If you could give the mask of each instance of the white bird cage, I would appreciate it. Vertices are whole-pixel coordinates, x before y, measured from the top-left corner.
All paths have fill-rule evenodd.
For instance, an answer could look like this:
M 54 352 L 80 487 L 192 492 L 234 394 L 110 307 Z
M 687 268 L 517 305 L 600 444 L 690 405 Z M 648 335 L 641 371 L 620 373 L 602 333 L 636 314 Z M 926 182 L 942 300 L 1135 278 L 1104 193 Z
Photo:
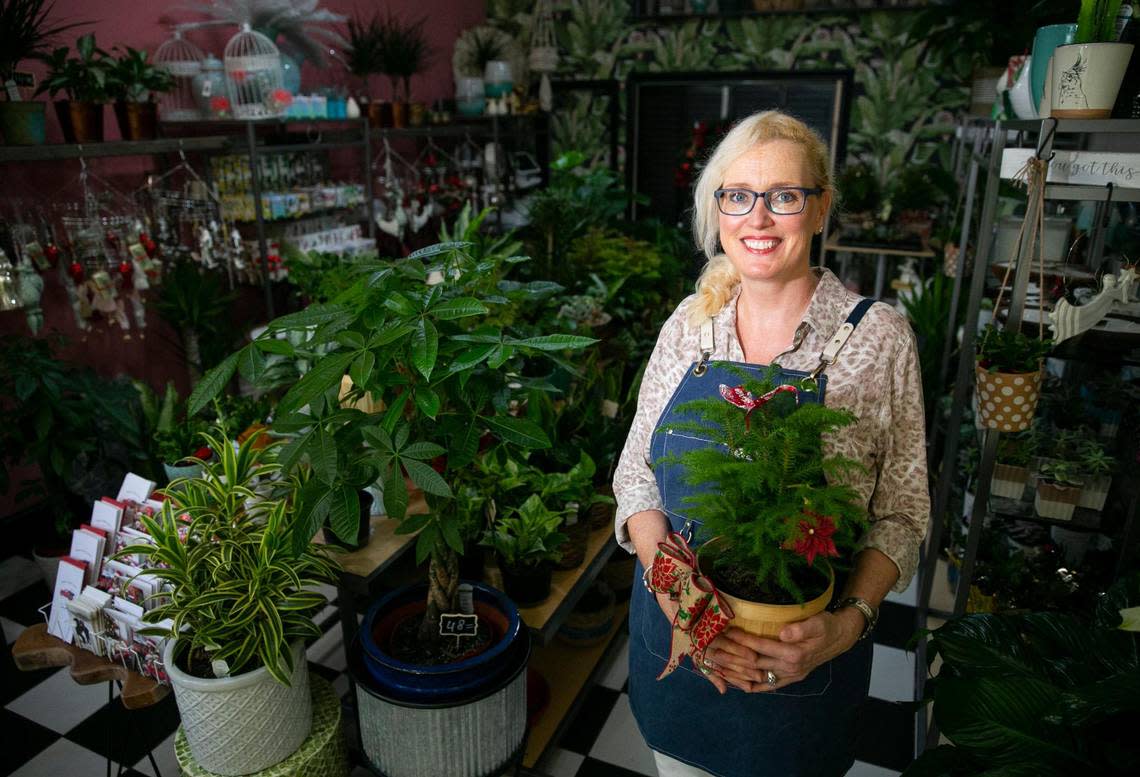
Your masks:
M 540 108 L 544 111 L 551 112 L 553 105 L 552 90 L 549 75 L 557 69 L 558 61 L 558 52 L 554 37 L 553 26 L 553 15 L 550 0 L 539 0 L 534 11 L 534 27 L 531 40 L 532 46 L 529 58 L 530 70 L 541 74 L 539 93 Z
M 289 95 L 284 89 L 283 72 L 279 50 L 268 37 L 254 30 L 247 23 L 242 25 L 242 30 L 229 41 L 224 50 L 224 68 L 234 116 L 239 119 L 263 119 L 280 116 L 288 105 Z
M 173 88 L 163 96 L 159 104 L 159 118 L 164 121 L 190 121 L 203 118 L 194 95 L 193 79 L 200 74 L 204 57 L 203 53 L 191 43 L 183 39 L 180 30 L 175 30 L 172 38 L 163 43 L 154 53 L 154 64 L 170 73 L 174 80 Z

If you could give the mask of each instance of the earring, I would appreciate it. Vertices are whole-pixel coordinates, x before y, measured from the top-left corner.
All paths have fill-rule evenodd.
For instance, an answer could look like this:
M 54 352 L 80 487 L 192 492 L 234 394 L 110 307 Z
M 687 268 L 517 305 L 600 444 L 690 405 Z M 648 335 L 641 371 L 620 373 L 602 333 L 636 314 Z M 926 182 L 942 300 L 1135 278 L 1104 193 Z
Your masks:
M 822 234 L 823 230 L 823 225 L 821 224 L 816 231 L 816 234 Z

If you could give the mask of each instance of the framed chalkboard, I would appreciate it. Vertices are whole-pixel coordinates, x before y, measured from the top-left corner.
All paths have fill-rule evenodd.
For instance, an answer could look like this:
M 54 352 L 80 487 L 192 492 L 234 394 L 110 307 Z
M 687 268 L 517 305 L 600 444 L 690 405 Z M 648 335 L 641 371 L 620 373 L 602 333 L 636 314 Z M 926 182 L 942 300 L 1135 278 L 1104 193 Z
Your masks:
M 694 172 L 681 169 L 687 160 L 696 167 L 702 159 L 688 160 L 685 152 L 694 146 L 694 129 L 699 123 L 709 127 L 724 127 L 757 111 L 776 108 L 800 118 L 821 134 L 830 147 L 833 169 L 839 169 L 845 158 L 854 73 L 846 71 L 819 71 L 732 73 L 632 73 L 627 81 L 627 184 L 633 193 L 648 196 L 648 204 L 631 204 L 631 218 L 656 217 L 670 224 L 687 222 Z

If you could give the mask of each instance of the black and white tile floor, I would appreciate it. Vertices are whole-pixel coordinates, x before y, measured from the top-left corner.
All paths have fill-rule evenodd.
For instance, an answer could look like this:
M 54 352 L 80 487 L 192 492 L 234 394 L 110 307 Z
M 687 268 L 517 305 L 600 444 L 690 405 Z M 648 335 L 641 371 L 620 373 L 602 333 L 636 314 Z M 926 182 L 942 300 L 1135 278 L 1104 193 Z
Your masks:
M 178 777 L 173 745 L 178 716 L 172 695 L 152 708 L 127 712 L 116 698 L 109 701 L 107 685 L 81 686 L 72 681 L 66 668 L 23 673 L 15 668 L 8 648 L 4 650 L 0 691 L 0 777 L 55 777 L 106 774 L 106 756 L 124 767 L 124 776 L 156 775 L 146 755 L 151 752 L 163 777 Z M 896 704 L 913 698 L 914 655 L 904 649 L 914 630 L 915 585 L 905 593 L 888 597 L 877 629 L 870 697 L 864 716 L 868 730 L 861 736 L 857 762 L 848 777 L 885 777 L 898 774 L 912 759 L 914 735 L 913 716 Z M 655 774 L 652 756 L 638 734 L 625 693 L 627 646 L 622 644 L 612 652 L 598 684 L 589 689 L 577 719 L 536 770 L 550 777 L 635 777 Z M 50 597 L 34 563 L 19 556 L 0 561 L 0 622 L 9 648 L 24 628 L 42 620 L 38 610 Z M 339 626 L 334 607 L 329 606 L 317 617 L 324 634 L 307 647 L 311 669 L 330 680 L 342 696 L 349 691 Z M 358 767 L 352 777 L 364 777 L 368 772 Z

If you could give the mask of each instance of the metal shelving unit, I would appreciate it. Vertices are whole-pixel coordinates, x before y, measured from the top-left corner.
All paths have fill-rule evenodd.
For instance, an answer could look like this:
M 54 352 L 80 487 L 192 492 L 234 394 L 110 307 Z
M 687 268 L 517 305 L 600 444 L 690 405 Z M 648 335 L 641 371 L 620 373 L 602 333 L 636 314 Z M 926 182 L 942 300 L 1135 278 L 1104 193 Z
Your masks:
M 1047 119 L 1040 121 L 998 122 L 994 127 L 975 264 L 971 282 L 951 409 L 932 510 L 931 531 L 922 558 L 917 613 L 922 628 L 930 609 L 930 599 L 941 542 L 949 521 L 947 514 L 959 445 L 962 417 L 972 389 L 977 323 L 987 280 L 1003 153 L 1008 148 L 1032 148 L 1039 159 L 1051 158 L 1056 138 L 1064 136 L 1086 148 L 1091 135 L 1124 134 L 1134 136 L 1140 151 L 1140 120 L 1072 121 Z M 1089 516 L 1081 514 L 1075 522 L 1055 522 L 1029 513 L 1017 502 L 989 498 L 1000 432 L 984 431 L 964 554 L 956 590 L 953 612 L 945 615 L 960 616 L 965 612 L 983 528 L 988 516 L 1096 531 Z M 1092 261 L 1100 261 L 1106 222 L 1104 201 L 1140 201 L 1140 190 L 1100 186 L 1046 184 L 1045 199 L 1098 202 L 1090 244 Z M 1021 246 L 1004 327 L 1021 327 L 1032 266 L 1031 253 L 1033 247 L 1027 240 Z M 1120 561 L 1136 534 L 1137 492 L 1130 488 L 1120 541 Z M 922 697 L 926 669 L 924 643 L 920 643 L 916 665 L 916 697 Z M 918 752 L 936 740 L 929 740 L 923 713 L 919 713 Z M 966 254 L 964 237 L 955 295 L 964 272 Z M 1037 203 L 1029 202 L 1024 219 L 1031 220 L 1037 217 Z M 975 183 L 979 155 L 975 153 L 970 172 L 971 184 Z M 957 322 L 950 321 L 951 337 Z M 1116 574 L 1122 570 L 1118 560 Z

